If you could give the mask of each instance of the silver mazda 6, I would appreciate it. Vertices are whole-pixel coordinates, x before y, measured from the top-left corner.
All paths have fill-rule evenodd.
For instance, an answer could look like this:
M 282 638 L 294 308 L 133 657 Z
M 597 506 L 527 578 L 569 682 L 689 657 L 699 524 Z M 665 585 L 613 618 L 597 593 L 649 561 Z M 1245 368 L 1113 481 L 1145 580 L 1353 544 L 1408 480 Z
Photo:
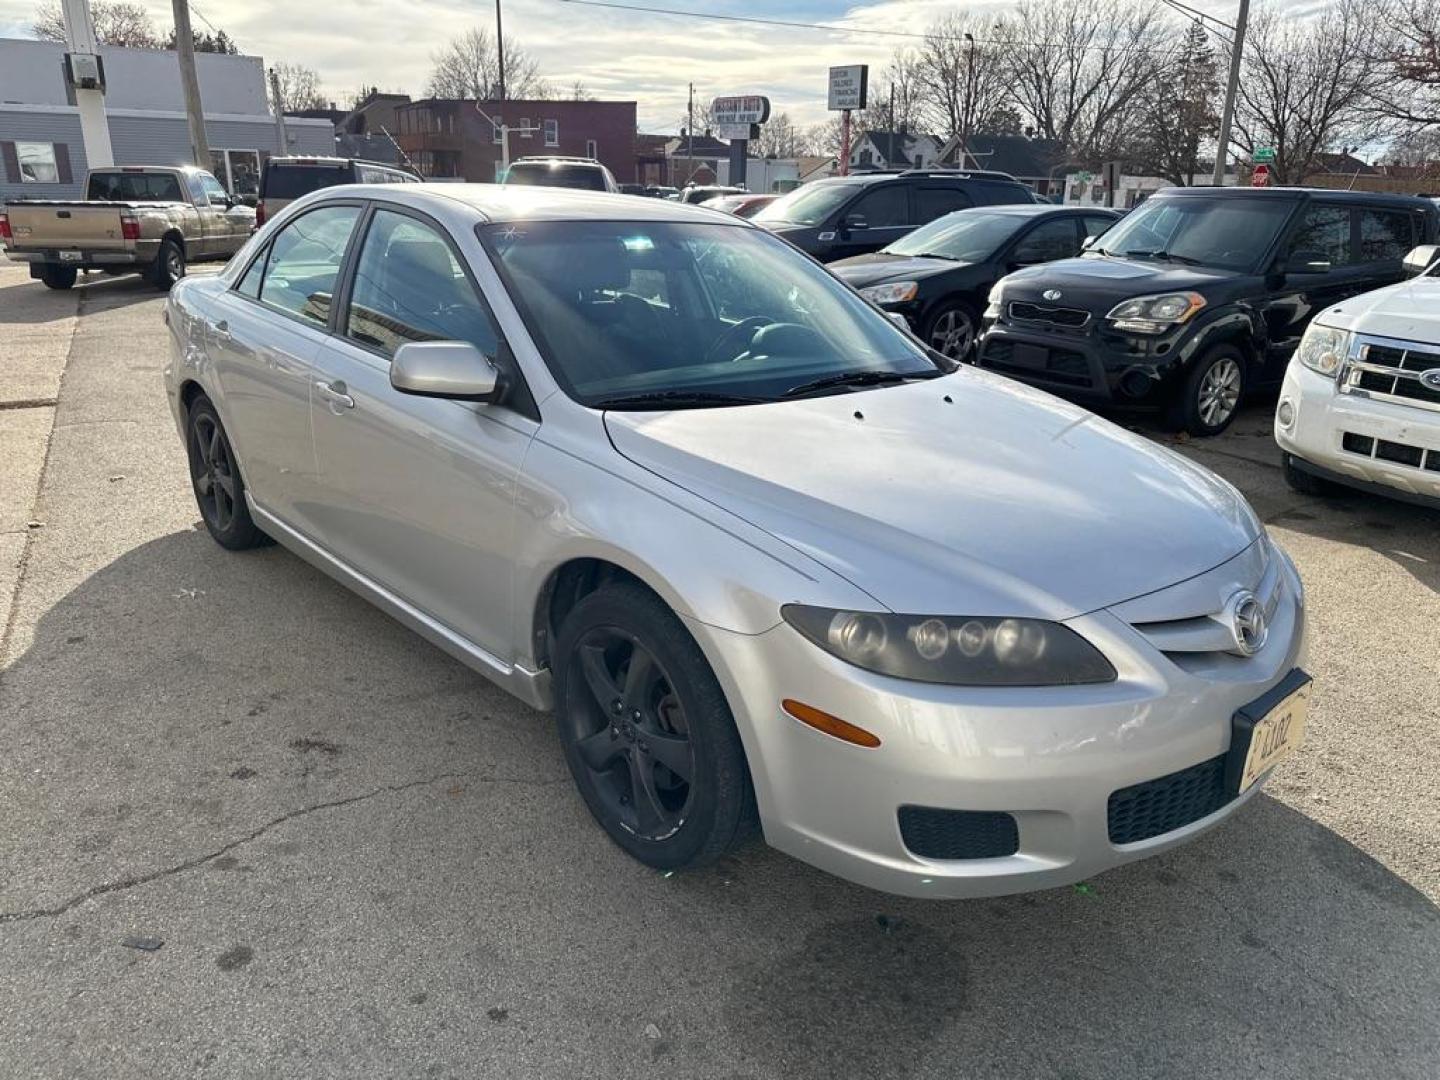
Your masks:
M 1239 494 L 1216 476 L 1077 407 L 931 352 L 806 256 L 745 221 L 674 203 L 560 190 L 418 185 L 333 187 L 297 201 L 260 231 L 219 277 L 181 281 L 167 302 L 173 349 L 165 378 L 203 520 L 216 542 L 235 550 L 277 540 L 537 709 L 552 710 L 580 796 L 614 842 L 650 867 L 687 868 L 718 858 L 757 826 L 768 843 L 840 876 L 916 897 L 972 897 L 1062 885 L 1184 842 L 1236 813 L 1303 737 L 1307 706 L 1301 581 Z

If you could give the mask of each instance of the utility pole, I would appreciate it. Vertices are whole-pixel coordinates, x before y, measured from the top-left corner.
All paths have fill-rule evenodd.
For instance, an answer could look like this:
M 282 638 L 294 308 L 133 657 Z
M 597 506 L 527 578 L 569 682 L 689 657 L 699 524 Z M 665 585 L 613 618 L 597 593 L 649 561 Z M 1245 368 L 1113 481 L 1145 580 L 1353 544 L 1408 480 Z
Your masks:
M 687 181 L 694 175 L 693 153 L 694 113 L 694 87 L 692 82 L 688 86 L 687 123 Z
M 498 68 L 498 100 L 502 101 L 506 99 L 505 59 L 504 53 L 502 11 L 502 0 L 496 0 L 495 6 L 496 14 L 496 41 Z
M 211 169 L 211 162 L 195 59 L 194 38 L 191 26 L 187 0 L 172 0 L 175 37 L 194 163 L 203 169 Z
M 273 66 L 269 72 L 277 134 L 277 141 L 278 145 L 277 154 L 282 156 L 286 154 L 288 146 L 287 136 L 284 118 L 284 111 L 279 78 L 276 70 Z
M 967 46 L 966 88 L 962 120 L 960 169 L 966 168 L 965 158 L 969 151 L 968 144 L 973 133 L 975 102 L 975 74 L 974 70 L 975 42 L 973 35 L 967 32 L 964 36 Z
M 78 86 L 74 89 L 87 165 L 91 168 L 103 168 L 113 166 L 114 160 L 104 102 L 103 84 L 100 88 L 85 89 Z M 62 12 L 66 30 L 68 50 L 73 54 L 95 58 L 98 48 L 89 11 L 88 0 L 62 0 Z
M 1219 186 L 1224 184 L 1225 163 L 1228 152 L 1235 102 L 1240 74 L 1243 45 L 1248 21 L 1249 0 L 1239 0 L 1239 8 L 1231 54 L 1227 89 L 1218 137 L 1213 176 L 1214 185 Z

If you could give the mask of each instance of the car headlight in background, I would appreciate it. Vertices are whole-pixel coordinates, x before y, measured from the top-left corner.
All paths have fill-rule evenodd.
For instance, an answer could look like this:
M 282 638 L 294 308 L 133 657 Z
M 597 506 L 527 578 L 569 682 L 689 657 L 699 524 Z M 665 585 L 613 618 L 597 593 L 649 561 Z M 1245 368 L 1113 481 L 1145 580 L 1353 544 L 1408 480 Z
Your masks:
M 1110 682 L 1116 679 L 1115 669 L 1098 650 L 1079 635 L 1059 623 L 1023 618 L 931 616 L 849 611 L 790 604 L 781 609 L 786 621 L 814 644 L 838 658 L 869 671 L 919 682 L 974 686 L 1051 686 Z
M 918 283 L 913 281 L 905 281 L 882 284 L 859 289 L 861 295 L 872 302 L 878 304 L 890 304 L 907 302 L 914 299 L 918 291 Z
M 1348 353 L 1350 342 L 1350 332 L 1312 322 L 1305 332 L 1295 354 L 1302 365 L 1323 375 L 1334 376 Z
M 990 290 L 987 297 L 987 306 L 983 314 L 984 318 L 998 319 L 1000 315 L 1003 290 L 1001 283 L 997 282 Z
M 1200 294 L 1192 292 L 1182 292 L 1139 297 L 1125 301 L 1115 306 L 1106 316 L 1118 329 L 1141 333 L 1160 333 L 1175 325 L 1182 324 L 1207 304 Z

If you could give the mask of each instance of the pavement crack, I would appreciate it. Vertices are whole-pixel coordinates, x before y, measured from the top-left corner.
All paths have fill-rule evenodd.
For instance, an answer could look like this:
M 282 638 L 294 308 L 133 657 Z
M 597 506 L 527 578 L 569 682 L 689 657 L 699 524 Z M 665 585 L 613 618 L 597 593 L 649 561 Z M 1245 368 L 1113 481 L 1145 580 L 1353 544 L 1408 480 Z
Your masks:
M 0 411 L 33 409 L 38 408 L 52 408 L 58 406 L 58 398 L 32 398 L 30 399 L 23 399 L 0 401 Z
M 303 806 L 273 819 L 247 834 L 215 850 L 162 869 L 95 886 L 71 897 L 54 907 L 0 913 L 0 924 L 58 917 L 89 900 L 108 894 L 128 890 L 193 870 L 263 836 L 283 824 L 322 811 L 352 805 L 386 794 L 401 792 L 447 780 L 457 781 L 468 779 L 461 774 L 450 773 L 399 784 L 381 786 L 360 794 Z M 506 782 L 501 778 L 495 778 L 489 782 Z

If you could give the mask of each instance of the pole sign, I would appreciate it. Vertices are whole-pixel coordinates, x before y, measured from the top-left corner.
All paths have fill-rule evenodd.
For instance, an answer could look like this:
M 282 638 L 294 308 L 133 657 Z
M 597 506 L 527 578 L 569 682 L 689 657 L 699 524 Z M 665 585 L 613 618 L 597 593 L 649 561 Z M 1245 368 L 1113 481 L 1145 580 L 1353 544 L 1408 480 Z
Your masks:
M 713 130 L 716 137 L 725 140 L 750 140 L 759 138 L 759 124 L 722 124 L 715 124 Z
M 1252 187 L 1264 187 L 1268 185 L 1270 177 L 1270 166 L 1264 163 L 1255 165 L 1252 172 L 1251 183 Z
M 830 68 L 827 110 L 832 111 L 842 111 L 864 109 L 867 103 L 868 77 L 868 65 L 850 65 Z
M 1254 149 L 1253 160 L 1256 164 L 1273 164 L 1276 158 L 1276 152 L 1274 148 L 1270 147 L 1258 147 Z
M 762 124 L 767 121 L 770 114 L 770 102 L 768 98 L 756 95 L 742 96 L 718 97 L 711 102 L 712 120 L 716 127 L 732 127 L 743 126 L 747 128 L 753 124 Z

